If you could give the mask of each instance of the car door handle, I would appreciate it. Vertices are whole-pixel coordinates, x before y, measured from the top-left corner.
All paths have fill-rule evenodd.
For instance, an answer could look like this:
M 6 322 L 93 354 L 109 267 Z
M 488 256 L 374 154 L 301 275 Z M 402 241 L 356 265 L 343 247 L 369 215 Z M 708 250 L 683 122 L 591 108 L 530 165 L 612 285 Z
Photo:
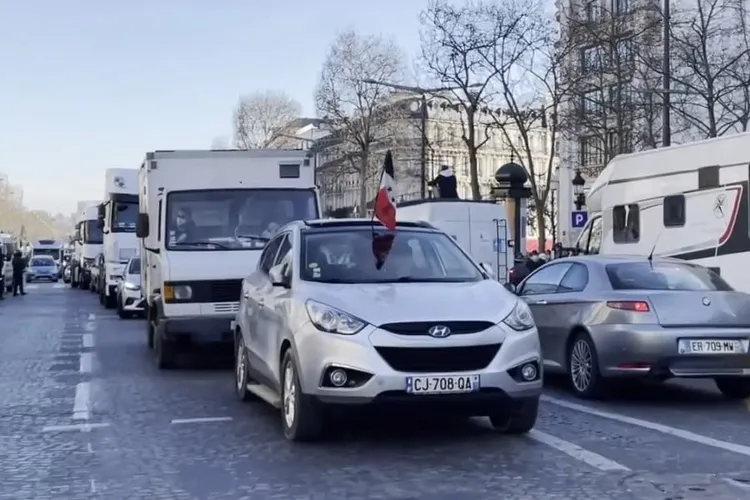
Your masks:
M 533 301 L 529 301 L 528 303 L 532 305 L 546 305 L 549 303 L 545 300 L 535 300 Z

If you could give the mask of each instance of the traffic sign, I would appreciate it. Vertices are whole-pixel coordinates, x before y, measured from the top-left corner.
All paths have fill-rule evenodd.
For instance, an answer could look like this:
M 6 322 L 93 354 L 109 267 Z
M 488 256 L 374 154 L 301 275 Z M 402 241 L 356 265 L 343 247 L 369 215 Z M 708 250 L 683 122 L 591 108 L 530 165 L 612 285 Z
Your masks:
M 588 220 L 588 215 L 587 211 L 573 211 L 571 214 L 571 224 L 573 228 L 583 228 L 586 224 Z

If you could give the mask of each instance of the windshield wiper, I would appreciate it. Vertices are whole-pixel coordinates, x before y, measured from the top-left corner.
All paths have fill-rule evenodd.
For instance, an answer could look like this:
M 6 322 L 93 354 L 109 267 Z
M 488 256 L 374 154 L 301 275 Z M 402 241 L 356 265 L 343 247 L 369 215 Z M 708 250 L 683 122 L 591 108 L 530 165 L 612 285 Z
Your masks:
M 178 242 L 173 245 L 176 246 L 211 246 L 215 248 L 224 249 L 230 249 L 230 247 L 219 243 L 208 241 L 190 241 L 186 242 L 184 241 L 182 242 Z

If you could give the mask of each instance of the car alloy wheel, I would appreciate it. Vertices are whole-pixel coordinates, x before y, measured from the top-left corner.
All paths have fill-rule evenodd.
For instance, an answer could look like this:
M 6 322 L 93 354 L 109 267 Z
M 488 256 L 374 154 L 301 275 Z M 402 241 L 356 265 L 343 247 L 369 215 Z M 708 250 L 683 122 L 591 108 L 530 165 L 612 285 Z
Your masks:
M 285 425 L 290 429 L 294 426 L 296 418 L 297 400 L 297 393 L 296 380 L 293 362 L 290 360 L 286 365 L 284 369 L 284 380 L 282 396 L 282 409 L 284 416 Z
M 590 345 L 585 339 L 581 338 L 576 341 L 571 350 L 570 359 L 570 377 L 575 389 L 582 393 L 588 390 L 593 377 L 593 355 Z

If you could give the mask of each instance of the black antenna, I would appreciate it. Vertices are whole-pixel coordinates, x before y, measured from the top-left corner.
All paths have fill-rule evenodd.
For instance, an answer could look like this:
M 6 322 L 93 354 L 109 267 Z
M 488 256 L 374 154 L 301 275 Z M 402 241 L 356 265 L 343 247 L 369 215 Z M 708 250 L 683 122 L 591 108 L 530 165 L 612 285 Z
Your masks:
M 653 269 L 653 256 L 657 245 L 663 230 L 659 232 L 653 246 L 647 258 L 652 269 Z

